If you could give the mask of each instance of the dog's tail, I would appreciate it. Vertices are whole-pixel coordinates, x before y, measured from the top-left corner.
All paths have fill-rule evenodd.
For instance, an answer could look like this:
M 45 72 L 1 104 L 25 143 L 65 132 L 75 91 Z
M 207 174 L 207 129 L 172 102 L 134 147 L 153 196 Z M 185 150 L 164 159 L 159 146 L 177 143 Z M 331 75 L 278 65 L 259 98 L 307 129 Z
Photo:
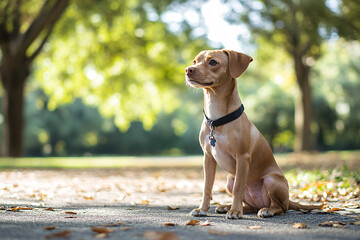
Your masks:
M 295 202 L 289 201 L 289 208 L 287 209 L 292 210 L 307 210 L 322 209 L 323 205 L 324 206 L 323 202 L 321 205 L 303 205 Z

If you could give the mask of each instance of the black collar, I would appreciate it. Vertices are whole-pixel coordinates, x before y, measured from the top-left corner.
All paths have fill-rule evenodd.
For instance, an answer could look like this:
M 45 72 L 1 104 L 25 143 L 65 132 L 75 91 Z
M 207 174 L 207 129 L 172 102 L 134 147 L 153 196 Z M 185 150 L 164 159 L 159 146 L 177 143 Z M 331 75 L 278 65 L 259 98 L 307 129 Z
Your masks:
M 214 136 L 215 128 L 222 125 L 226 124 L 240 117 L 244 111 L 244 107 L 242 103 L 241 105 L 238 109 L 233 112 L 222 117 L 218 119 L 214 120 L 209 119 L 206 115 L 204 109 L 203 112 L 205 119 L 206 117 L 206 122 L 211 131 L 210 130 L 209 139 L 210 145 L 213 147 L 215 147 L 216 140 Z
M 238 109 L 233 112 L 215 120 L 213 120 L 209 119 L 205 113 L 204 109 L 203 111 L 205 119 L 206 117 L 207 124 L 210 128 L 214 128 L 228 123 L 240 117 L 244 111 L 244 107 L 242 103 L 241 105 Z

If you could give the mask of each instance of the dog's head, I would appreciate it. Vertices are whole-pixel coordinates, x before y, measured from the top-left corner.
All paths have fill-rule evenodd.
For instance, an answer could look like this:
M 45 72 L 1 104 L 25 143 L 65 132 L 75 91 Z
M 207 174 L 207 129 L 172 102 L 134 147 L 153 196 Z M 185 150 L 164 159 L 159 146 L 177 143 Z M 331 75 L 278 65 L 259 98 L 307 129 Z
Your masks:
M 253 59 L 249 56 L 245 54 L 230 50 L 213 50 L 209 51 L 203 51 L 198 54 L 193 61 L 193 65 L 186 68 L 185 76 L 187 85 L 197 88 L 208 88 L 215 87 L 221 84 L 221 82 L 229 78 L 234 79 L 238 78 L 247 68 L 249 64 Z

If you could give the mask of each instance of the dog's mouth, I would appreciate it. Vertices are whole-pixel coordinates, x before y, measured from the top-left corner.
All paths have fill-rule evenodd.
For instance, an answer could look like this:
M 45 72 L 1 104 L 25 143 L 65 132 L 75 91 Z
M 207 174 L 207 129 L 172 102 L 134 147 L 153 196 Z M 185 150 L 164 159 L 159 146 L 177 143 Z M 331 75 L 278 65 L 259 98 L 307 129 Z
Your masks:
M 200 82 L 195 80 L 192 80 L 188 78 L 186 80 L 186 84 L 189 86 L 195 87 L 198 86 L 202 87 L 203 86 L 209 86 L 213 85 L 213 82 L 205 83 Z

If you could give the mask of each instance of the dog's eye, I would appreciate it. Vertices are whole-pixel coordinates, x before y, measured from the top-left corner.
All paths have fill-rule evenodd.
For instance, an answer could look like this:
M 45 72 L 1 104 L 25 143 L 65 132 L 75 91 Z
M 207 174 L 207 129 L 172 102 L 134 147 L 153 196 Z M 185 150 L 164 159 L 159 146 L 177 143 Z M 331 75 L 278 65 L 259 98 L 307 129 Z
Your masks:
M 216 66 L 218 63 L 214 60 L 210 60 L 209 64 L 212 66 Z
M 196 60 L 194 60 L 193 63 L 194 66 L 196 64 Z

